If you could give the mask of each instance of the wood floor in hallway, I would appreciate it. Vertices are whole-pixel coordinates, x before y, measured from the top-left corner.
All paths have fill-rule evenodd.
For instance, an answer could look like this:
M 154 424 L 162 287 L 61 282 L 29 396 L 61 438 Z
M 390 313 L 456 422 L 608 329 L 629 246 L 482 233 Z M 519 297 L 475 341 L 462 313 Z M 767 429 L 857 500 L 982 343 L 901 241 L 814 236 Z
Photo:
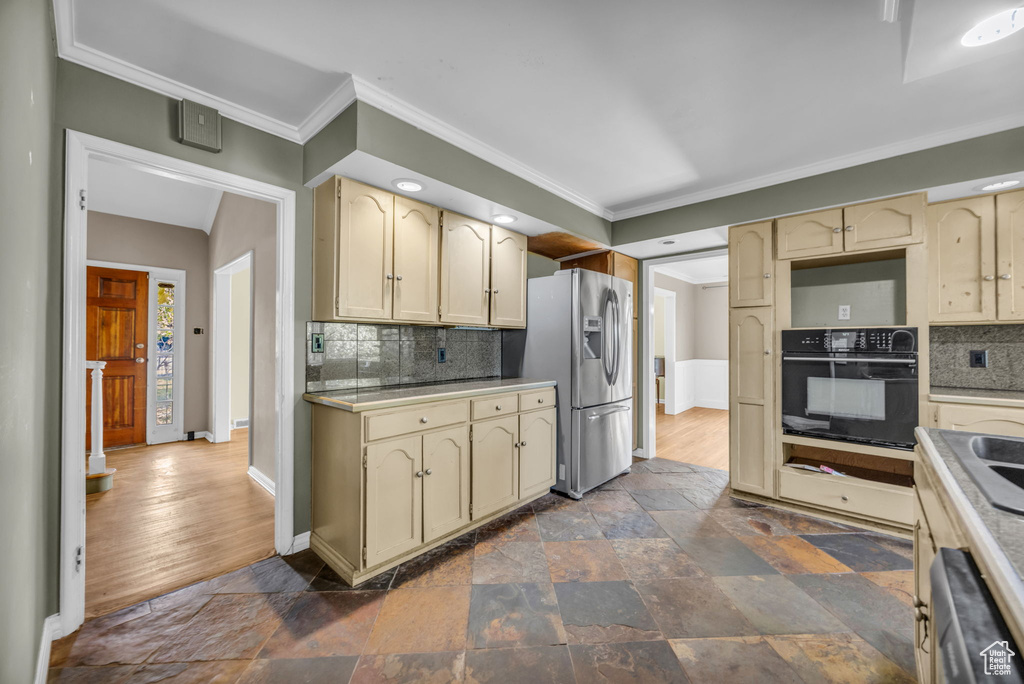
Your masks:
M 233 430 L 231 442 L 213 444 L 203 440 L 107 451 L 107 465 L 117 469 L 112 490 L 86 496 L 86 617 L 94 617 L 245 566 L 274 554 L 274 498 L 248 476 L 248 429 Z
M 729 467 L 729 438 L 728 411 L 708 408 L 696 407 L 675 415 L 666 415 L 663 403 L 656 406 L 656 427 L 657 457 L 685 463 L 695 464 L 727 471 Z

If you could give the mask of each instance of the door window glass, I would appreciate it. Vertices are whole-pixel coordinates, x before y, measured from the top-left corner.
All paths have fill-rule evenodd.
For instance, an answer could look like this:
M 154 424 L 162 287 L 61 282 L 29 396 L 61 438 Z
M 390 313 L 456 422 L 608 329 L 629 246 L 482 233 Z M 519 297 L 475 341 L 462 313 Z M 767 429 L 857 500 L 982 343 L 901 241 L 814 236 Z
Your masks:
M 175 378 L 173 360 L 174 338 L 173 328 L 176 310 L 174 284 L 161 282 L 157 284 L 156 345 L 156 425 L 169 425 L 173 423 L 174 405 L 173 399 Z

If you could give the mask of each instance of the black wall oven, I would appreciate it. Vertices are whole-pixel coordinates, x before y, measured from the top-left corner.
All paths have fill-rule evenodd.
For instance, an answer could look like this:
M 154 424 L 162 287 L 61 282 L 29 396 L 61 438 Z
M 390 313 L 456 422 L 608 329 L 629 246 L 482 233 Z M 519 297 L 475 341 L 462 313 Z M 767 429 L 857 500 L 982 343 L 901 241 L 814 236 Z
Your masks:
M 912 450 L 915 443 L 913 432 L 919 421 L 917 328 L 869 328 L 863 329 L 783 330 L 782 335 L 782 421 L 784 433 Z

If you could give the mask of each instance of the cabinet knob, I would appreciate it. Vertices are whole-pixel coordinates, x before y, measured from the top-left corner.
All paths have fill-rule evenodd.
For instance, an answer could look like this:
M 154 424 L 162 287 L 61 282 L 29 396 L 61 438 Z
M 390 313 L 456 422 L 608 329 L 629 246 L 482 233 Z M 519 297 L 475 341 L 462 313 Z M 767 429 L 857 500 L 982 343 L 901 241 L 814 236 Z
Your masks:
M 399 276 L 396 276 L 396 280 L 400 281 L 402 280 L 402 276 L 401 275 L 397 275 Z
M 490 293 L 490 289 L 488 288 L 489 289 L 485 289 L 484 292 L 485 294 L 489 294 Z
M 432 469 L 430 469 L 428 468 L 425 472 L 425 474 L 429 476 L 430 475 L 432 474 Z
M 388 280 L 392 280 L 393 279 L 393 275 L 389 273 L 389 274 L 386 275 L 386 279 Z
M 498 289 L 494 289 L 492 293 L 494 294 L 498 294 L 499 292 L 499 290 Z
M 923 611 L 921 607 L 918 607 L 914 609 L 915 621 L 920 622 L 927 620 L 927 615 Z
M 421 417 L 420 421 L 423 425 L 424 424 L 428 423 L 428 418 L 426 417 Z
M 991 275 L 987 275 L 983 277 L 985 281 L 993 281 L 995 278 L 995 276 Z
M 845 227 L 845 229 L 847 232 L 851 232 L 854 230 L 854 226 L 853 225 L 849 225 Z
M 542 404 L 544 401 L 544 399 L 542 398 L 538 398 L 538 403 Z
M 837 234 L 842 232 L 842 228 L 840 227 L 834 227 L 832 232 Z
M 841 499 L 843 502 L 848 502 L 849 500 L 847 495 L 843 495 L 842 494 Z
M 998 277 L 1003 280 L 1010 280 L 1011 278 L 1011 274 L 1007 273 L 1006 274 L 1002 274 Z
M 502 406 L 500 404 L 495 406 L 495 409 L 499 411 L 502 410 Z
M 525 447 L 527 443 L 524 441 L 520 443 L 521 448 L 522 447 Z
M 770 349 L 766 349 L 765 348 L 764 353 L 766 356 L 770 356 L 771 352 L 770 353 Z
M 769 273 L 765 273 L 763 277 L 766 279 L 770 279 L 771 278 L 771 274 Z
M 417 478 L 421 478 L 424 476 L 424 472 L 423 471 L 419 471 L 415 473 Z
M 913 598 L 913 607 L 918 608 L 924 607 L 924 603 L 919 597 L 915 595 Z

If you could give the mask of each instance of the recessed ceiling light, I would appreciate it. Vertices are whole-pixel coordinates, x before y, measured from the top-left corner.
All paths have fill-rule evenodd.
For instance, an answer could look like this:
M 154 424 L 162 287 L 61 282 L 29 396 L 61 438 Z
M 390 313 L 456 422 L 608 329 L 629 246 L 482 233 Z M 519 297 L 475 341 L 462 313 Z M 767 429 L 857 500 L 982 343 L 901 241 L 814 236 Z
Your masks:
M 407 192 L 418 192 L 423 190 L 424 186 L 421 182 L 410 179 L 397 179 L 393 181 L 393 185 L 400 190 Z
M 659 241 L 659 244 L 664 245 L 671 245 L 675 244 L 676 241 L 672 239 L 665 239 L 667 240 L 663 240 Z
M 1024 8 L 1017 8 L 1003 11 L 986 19 L 975 26 L 962 37 L 961 44 L 968 47 L 976 47 L 992 43 L 1013 34 L 1024 27 Z
M 988 192 L 1001 190 L 1019 185 L 1021 181 L 1017 180 L 1007 180 L 986 185 L 980 188 L 981 191 Z
M 513 223 L 518 219 L 515 216 L 507 214 L 497 214 L 492 216 L 492 220 L 496 223 L 501 224 L 509 224 Z

